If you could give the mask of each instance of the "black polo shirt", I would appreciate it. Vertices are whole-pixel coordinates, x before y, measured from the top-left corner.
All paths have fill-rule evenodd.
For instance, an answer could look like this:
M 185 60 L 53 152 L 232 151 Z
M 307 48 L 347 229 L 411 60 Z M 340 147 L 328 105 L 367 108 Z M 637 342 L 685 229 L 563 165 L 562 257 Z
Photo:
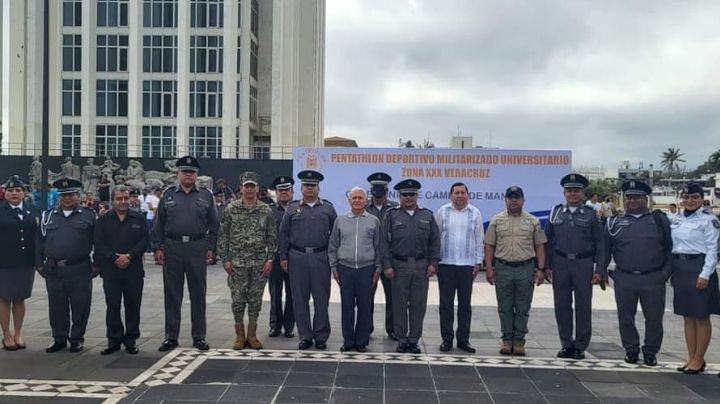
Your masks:
M 95 244 L 95 263 L 99 265 L 102 277 L 135 276 L 144 276 L 143 261 L 143 255 L 147 248 L 149 241 L 146 219 L 140 214 L 133 211 L 128 211 L 127 215 L 122 222 L 113 209 L 101 217 L 96 221 L 94 238 Z M 131 254 L 131 264 L 124 270 L 114 266 L 114 256 L 116 254 Z

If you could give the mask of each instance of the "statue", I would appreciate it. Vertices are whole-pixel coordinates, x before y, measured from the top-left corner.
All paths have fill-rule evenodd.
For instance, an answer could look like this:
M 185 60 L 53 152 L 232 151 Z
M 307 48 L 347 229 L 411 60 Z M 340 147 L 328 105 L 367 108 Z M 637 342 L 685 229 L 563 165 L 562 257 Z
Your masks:
M 101 171 L 103 175 L 107 174 L 107 175 L 111 180 L 113 176 L 113 175 L 116 170 L 120 168 L 119 164 L 113 162 L 111 158 L 107 155 L 106 158 L 101 167 Z
M 145 174 L 143 166 L 139 161 L 135 160 L 130 160 L 128 167 L 126 171 L 126 175 L 128 180 L 135 180 L 144 181 Z
M 41 179 L 42 175 L 42 164 L 39 156 L 34 156 L 32 162 L 30 166 L 30 170 L 28 174 L 29 183 L 34 186 L 40 184 Z
M 80 167 L 72 162 L 72 157 L 66 157 L 65 162 L 61 166 L 61 171 L 60 173 L 61 177 L 66 178 L 80 179 Z
M 84 190 L 86 191 L 95 193 L 97 190 L 97 184 L 101 176 L 101 170 L 100 166 L 94 164 L 94 158 L 87 158 L 87 164 L 82 169 L 82 181 Z

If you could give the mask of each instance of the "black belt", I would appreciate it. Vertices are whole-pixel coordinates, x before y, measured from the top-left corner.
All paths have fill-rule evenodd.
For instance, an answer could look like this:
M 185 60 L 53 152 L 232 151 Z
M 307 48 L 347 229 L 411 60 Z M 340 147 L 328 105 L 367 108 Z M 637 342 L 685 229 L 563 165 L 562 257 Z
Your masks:
M 646 271 L 640 271 L 634 270 L 636 271 L 625 270 L 620 268 L 616 268 L 616 270 L 617 270 L 624 273 L 636 275 L 643 275 L 660 271 L 664 269 L 664 267 L 659 267 Z
M 327 250 L 327 246 L 323 247 L 301 247 L 294 245 L 289 246 L 294 250 L 299 252 L 306 253 L 315 253 L 325 251 Z
M 57 267 L 65 267 L 82 264 L 91 262 L 89 257 L 82 257 L 84 258 L 70 259 L 54 260 Z
M 706 255 L 704 254 L 677 254 L 673 253 L 671 257 L 675 260 L 686 260 L 688 261 L 701 259 L 704 260 Z
M 391 256 L 395 260 L 405 262 L 409 262 L 411 263 L 419 261 L 425 259 L 425 255 L 421 255 L 414 257 L 406 257 L 394 255 Z
M 167 233 L 165 237 L 172 240 L 181 242 L 186 243 L 193 241 L 201 240 L 207 238 L 206 234 L 190 235 L 189 236 L 183 235 L 176 235 Z
M 495 262 L 496 261 L 504 265 L 512 267 L 518 267 L 526 265 L 535 261 L 535 257 L 528 259 L 527 260 L 514 262 L 515 261 L 507 261 L 499 258 L 495 258 Z
M 571 260 L 575 260 L 593 257 L 595 252 L 591 250 L 580 253 L 566 253 L 562 251 L 558 250 L 553 251 L 558 255 L 564 258 Z

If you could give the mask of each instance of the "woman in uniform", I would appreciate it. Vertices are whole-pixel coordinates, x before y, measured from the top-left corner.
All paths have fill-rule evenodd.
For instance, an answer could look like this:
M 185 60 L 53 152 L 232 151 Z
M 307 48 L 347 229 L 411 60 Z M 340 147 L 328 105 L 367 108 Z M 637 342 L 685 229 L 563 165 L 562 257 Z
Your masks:
M 718 238 L 720 233 L 720 222 L 711 214 L 702 209 L 703 189 L 700 184 L 690 183 L 683 189 L 682 198 L 685 208 L 671 223 L 671 229 L 673 245 L 672 253 L 672 285 L 674 289 L 674 313 L 684 317 L 684 328 L 688 354 L 688 358 L 684 365 L 676 369 L 687 374 L 696 374 L 704 371 L 706 365 L 704 357 L 710 342 L 712 329 L 709 314 L 720 314 L 720 295 L 718 284 L 718 276 L 715 270 L 717 259 Z
M 9 351 L 15 351 L 26 347 L 21 331 L 25 314 L 25 299 L 30 297 L 34 279 L 34 248 L 35 232 L 39 223 L 39 212 L 37 208 L 24 202 L 24 183 L 16 176 L 12 176 L 6 183 L 5 201 L 0 202 L 0 257 L 0 320 L 0 324 L 3 333 L 2 348 Z M 14 330 L 10 329 L 10 320 L 12 314 Z

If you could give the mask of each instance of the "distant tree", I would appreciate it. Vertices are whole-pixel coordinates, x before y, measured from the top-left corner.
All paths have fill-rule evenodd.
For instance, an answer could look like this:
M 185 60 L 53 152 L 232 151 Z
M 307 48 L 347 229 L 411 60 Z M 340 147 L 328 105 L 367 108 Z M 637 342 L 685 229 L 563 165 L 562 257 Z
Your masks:
M 662 156 L 661 165 L 668 174 L 676 173 L 680 171 L 680 167 L 678 163 L 687 161 L 681 157 L 685 155 L 680 152 L 679 148 L 668 148 L 668 150 L 662 153 L 661 158 Z
M 435 148 L 435 146 L 433 142 L 429 139 L 427 139 L 423 140 L 422 144 L 417 144 L 415 143 L 410 139 L 405 140 L 404 142 L 403 138 L 399 139 L 399 143 L 398 147 L 403 148 Z
M 409 140 L 403 141 L 401 138 L 399 141 L 399 147 L 404 148 L 413 148 L 417 147 L 413 144 L 412 140 L 408 139 Z
M 592 179 L 587 187 L 585 188 L 584 193 L 585 197 L 589 200 L 593 194 L 597 194 L 602 198 L 610 197 L 614 199 L 614 196 L 618 194 L 619 189 L 617 185 L 616 181 L 608 179 Z

